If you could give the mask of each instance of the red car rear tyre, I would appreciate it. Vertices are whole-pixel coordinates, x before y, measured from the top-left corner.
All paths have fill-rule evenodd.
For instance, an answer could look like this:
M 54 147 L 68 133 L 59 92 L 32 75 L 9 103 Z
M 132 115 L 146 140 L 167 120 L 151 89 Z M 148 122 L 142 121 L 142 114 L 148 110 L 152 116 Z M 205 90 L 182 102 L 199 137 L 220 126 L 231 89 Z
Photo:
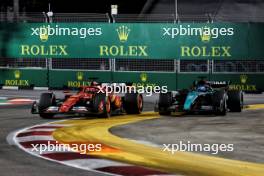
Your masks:
M 135 93 L 128 93 L 126 94 L 125 95 L 124 100 L 123 104 L 124 102 L 124 108 L 127 114 L 140 114 L 142 112 L 143 108 L 143 96 L 141 94 Z
M 100 93 L 96 94 L 93 100 L 93 109 L 94 113 L 98 113 L 98 116 L 103 118 L 107 118 L 111 116 L 111 104 L 109 98 L 109 97 L 105 96 L 107 95 L 103 93 Z

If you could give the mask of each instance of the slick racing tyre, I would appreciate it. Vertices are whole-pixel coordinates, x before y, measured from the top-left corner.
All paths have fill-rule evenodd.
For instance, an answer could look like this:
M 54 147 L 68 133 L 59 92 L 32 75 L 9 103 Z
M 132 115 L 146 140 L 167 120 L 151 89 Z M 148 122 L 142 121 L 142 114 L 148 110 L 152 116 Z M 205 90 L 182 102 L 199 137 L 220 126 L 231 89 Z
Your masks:
M 243 95 L 242 91 L 234 90 L 229 90 L 227 93 L 228 97 L 227 104 L 227 106 L 231 113 L 232 112 L 241 112 L 243 107 Z
M 48 107 L 53 106 L 57 105 L 56 104 L 56 99 L 55 94 L 51 93 L 42 93 L 40 97 L 39 103 L 38 106 L 39 113 L 40 117 L 45 118 L 53 118 L 54 114 L 50 113 L 45 113 L 45 111 Z
M 224 91 L 223 89 L 218 91 L 213 94 L 213 102 L 214 112 L 216 115 L 220 115 L 225 116 L 227 111 L 227 104 L 226 100 L 227 98 L 225 90 Z
M 105 93 L 97 93 L 94 98 L 93 101 L 93 111 L 94 113 L 98 113 L 98 116 L 104 118 L 109 118 L 111 115 L 111 104 L 109 99 L 106 95 Z
M 166 93 L 160 93 L 158 102 L 158 106 L 159 114 L 162 115 L 170 115 L 171 112 L 167 109 L 172 105 L 172 92 L 168 92 Z
M 123 105 L 124 109 L 125 110 L 127 114 L 140 114 L 142 112 L 143 108 L 143 96 L 141 94 L 135 93 L 129 93 L 125 94 Z

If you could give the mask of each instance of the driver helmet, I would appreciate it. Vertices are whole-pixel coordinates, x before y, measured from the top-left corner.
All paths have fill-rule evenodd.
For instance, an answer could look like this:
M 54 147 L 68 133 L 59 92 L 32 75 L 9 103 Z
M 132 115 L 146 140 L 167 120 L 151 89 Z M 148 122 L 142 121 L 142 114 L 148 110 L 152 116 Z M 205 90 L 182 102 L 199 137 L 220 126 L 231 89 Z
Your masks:
M 203 92 L 207 91 L 206 90 L 206 86 L 202 85 L 200 86 L 198 86 L 197 90 Z

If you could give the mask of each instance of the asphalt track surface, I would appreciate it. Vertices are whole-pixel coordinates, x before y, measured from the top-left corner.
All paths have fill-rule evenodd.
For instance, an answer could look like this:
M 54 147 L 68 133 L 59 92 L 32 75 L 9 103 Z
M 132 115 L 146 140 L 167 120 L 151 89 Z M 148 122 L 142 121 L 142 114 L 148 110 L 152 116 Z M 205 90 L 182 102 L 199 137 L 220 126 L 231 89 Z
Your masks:
M 7 135 L 16 130 L 26 127 L 47 122 L 52 122 L 53 120 L 40 119 L 38 115 L 32 115 L 30 112 L 30 106 L 0 106 L 0 171 L 0 175 L 3 176 L 48 176 L 84 176 L 95 176 L 106 175 L 104 174 L 96 173 L 70 167 L 38 158 L 30 155 L 17 148 L 17 146 L 7 144 Z M 11 98 L 20 97 L 34 99 L 38 99 L 41 93 L 46 91 L 39 91 L 25 90 L 21 91 L 13 90 L 0 90 L 0 97 L 6 97 Z M 154 106 L 146 103 L 145 108 L 149 110 Z M 56 95 L 59 97 L 63 95 L 60 91 L 56 91 Z
M 111 132 L 119 137 L 132 139 L 136 141 L 150 141 L 163 147 L 163 144 L 175 144 L 180 145 L 180 142 L 187 144 L 210 144 L 211 146 L 215 145 L 226 144 L 224 145 L 233 144 L 233 151 L 223 152 L 212 149 L 210 152 L 196 151 L 191 152 L 200 152 L 212 156 L 258 163 L 264 163 L 264 114 L 264 110 L 245 110 L 241 113 L 228 113 L 228 115 L 223 117 L 219 116 L 190 115 L 182 117 L 183 116 L 165 117 L 149 121 L 143 121 L 112 128 Z M 171 155 L 178 155 L 175 153 Z
M 87 175 L 91 176 L 104 175 L 98 173 L 90 172 L 66 166 L 38 158 L 22 151 L 22 150 L 17 148 L 17 146 L 11 145 L 8 144 L 6 138 L 9 133 L 15 130 L 41 123 L 47 122 L 53 120 L 44 120 L 35 115 L 31 115 L 29 111 L 29 107 L 24 107 L 17 108 L 17 107 L 12 108 L 0 107 L 0 129 L 1 127 L 0 134 L 0 175 L 3 176 L 61 176 L 80 176 Z
M 192 131 L 187 134 L 191 134 L 200 129 L 196 127 L 207 122 L 207 119 L 210 119 L 208 123 L 214 124 L 218 126 L 215 131 L 220 130 L 225 135 L 219 135 L 221 140 L 226 134 L 229 141 L 233 141 L 233 138 L 240 137 L 244 143 L 248 144 L 252 142 L 252 145 L 247 145 L 241 148 L 237 148 L 237 151 L 232 154 L 222 154 L 221 156 L 255 162 L 263 163 L 264 159 L 264 153 L 260 151 L 263 146 L 263 117 L 264 115 L 258 111 L 247 112 L 246 117 L 242 117 L 238 114 L 233 114 L 230 116 L 224 117 L 228 122 L 221 124 L 222 117 L 202 117 L 172 118 L 168 117 L 153 121 L 140 122 L 136 124 L 127 125 L 113 129 L 114 134 L 116 134 L 126 138 L 131 138 L 137 140 L 144 140 L 159 144 L 166 143 L 175 143 L 175 133 L 178 138 L 186 138 L 184 131 Z M 51 175 L 92 175 L 105 175 L 103 174 L 95 173 L 69 167 L 34 157 L 22 151 L 15 146 L 9 145 L 6 139 L 9 133 L 18 129 L 37 124 L 54 121 L 52 120 L 44 120 L 35 115 L 30 114 L 28 106 L 22 106 L 18 107 L 12 106 L 0 106 L 0 129 L 0 172 L 2 176 L 9 175 L 26 175 L 31 176 L 38 175 L 42 176 Z M 37 99 L 42 91 L 12 91 L 0 90 L 0 97 L 21 97 Z M 263 103 L 263 94 L 261 95 L 254 95 L 246 96 L 246 104 Z M 208 133 L 204 129 L 201 134 L 197 139 L 197 135 L 188 135 L 192 141 L 203 141 L 203 135 L 212 133 L 212 126 Z M 146 110 L 151 110 L 157 97 L 158 96 L 146 97 L 147 104 L 145 104 Z M 243 128 L 241 129 L 237 126 L 232 126 L 237 122 L 242 122 Z M 228 136 L 227 130 L 232 132 L 234 136 Z M 245 157 L 239 157 L 240 154 L 246 154 Z M 214 138 L 213 135 L 207 140 Z M 176 124 L 180 128 L 175 128 Z M 158 133 L 160 129 L 163 133 Z M 162 135 L 166 135 L 166 138 L 162 137 Z M 216 123 L 212 123 L 215 119 Z M 200 122 L 197 121 L 201 118 Z

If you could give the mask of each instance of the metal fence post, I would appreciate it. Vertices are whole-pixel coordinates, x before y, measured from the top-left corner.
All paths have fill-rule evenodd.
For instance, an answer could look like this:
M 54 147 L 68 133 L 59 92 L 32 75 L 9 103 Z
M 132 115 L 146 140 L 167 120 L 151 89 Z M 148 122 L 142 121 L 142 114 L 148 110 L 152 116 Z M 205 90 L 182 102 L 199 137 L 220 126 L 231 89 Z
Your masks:
M 52 58 L 47 58 L 47 64 L 48 62 L 47 69 L 47 85 L 49 89 L 50 87 L 50 69 L 52 66 Z M 49 5 L 49 10 L 46 14 L 48 21 L 48 23 L 52 23 L 53 21 L 52 16 L 53 18 L 53 13 L 50 8 L 50 3 Z
M 109 15 L 109 23 L 115 23 L 115 21 L 113 15 L 117 15 L 118 11 L 118 6 L 116 5 L 111 5 L 111 15 Z M 111 59 L 110 58 L 110 63 L 111 61 L 110 66 L 111 66 L 110 69 L 111 75 L 110 80 L 111 78 L 111 83 L 113 83 L 114 79 L 114 73 L 113 73 L 115 70 L 115 58 Z

